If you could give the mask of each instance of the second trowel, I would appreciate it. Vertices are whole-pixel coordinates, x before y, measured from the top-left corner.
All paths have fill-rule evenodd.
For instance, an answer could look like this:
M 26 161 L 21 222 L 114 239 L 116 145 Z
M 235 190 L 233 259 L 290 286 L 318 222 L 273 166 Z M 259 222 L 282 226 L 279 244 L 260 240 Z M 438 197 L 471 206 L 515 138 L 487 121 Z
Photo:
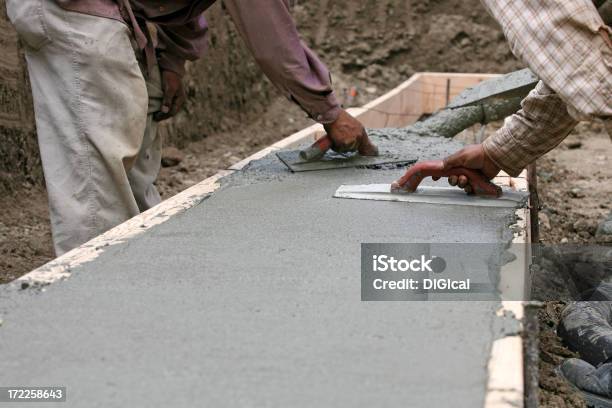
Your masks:
M 419 186 L 416 191 L 412 192 L 397 191 L 391 192 L 391 184 L 369 184 L 365 185 L 343 185 L 338 188 L 332 197 L 338 198 L 368 200 L 422 203 L 446 205 L 458 205 L 492 207 L 515 207 L 526 199 L 527 193 L 518 192 L 504 189 L 503 194 L 498 198 L 492 198 L 470 195 L 455 187 L 445 186 Z
M 398 166 L 407 165 L 416 162 L 417 158 L 414 156 L 404 156 L 400 154 L 388 152 L 379 152 L 376 148 L 376 155 L 362 155 L 357 152 L 347 153 L 338 153 L 330 150 L 331 144 L 330 138 L 326 136 L 320 139 L 308 148 L 303 150 L 280 151 L 275 154 L 292 172 L 299 172 L 321 170 L 328 170 L 344 168 L 357 167 Z

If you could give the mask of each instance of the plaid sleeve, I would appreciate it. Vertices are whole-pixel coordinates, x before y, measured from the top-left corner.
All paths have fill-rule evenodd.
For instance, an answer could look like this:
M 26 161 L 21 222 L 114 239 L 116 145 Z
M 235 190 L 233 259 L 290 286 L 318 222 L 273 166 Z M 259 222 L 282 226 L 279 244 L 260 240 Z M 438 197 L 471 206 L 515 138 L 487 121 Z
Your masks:
M 530 67 L 567 105 L 567 112 L 578 120 L 587 120 L 612 117 L 612 53 L 611 28 L 605 25 L 591 0 L 573 0 L 569 1 L 549 0 L 481 0 L 491 14 L 500 24 L 514 54 Z
M 492 161 L 505 171 L 512 176 L 517 176 L 527 165 L 554 148 L 566 137 L 576 125 L 577 121 L 568 114 L 567 106 L 557 94 L 540 81 L 536 87 L 521 103 L 521 110 L 506 119 L 503 127 L 483 142 L 484 151 Z

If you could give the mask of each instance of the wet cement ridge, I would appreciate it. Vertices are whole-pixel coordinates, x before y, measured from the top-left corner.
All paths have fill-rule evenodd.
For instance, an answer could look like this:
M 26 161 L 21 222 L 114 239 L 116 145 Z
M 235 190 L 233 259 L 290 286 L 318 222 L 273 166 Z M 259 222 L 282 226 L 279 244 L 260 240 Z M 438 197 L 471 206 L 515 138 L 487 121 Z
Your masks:
M 444 109 L 425 119 L 403 129 L 397 129 L 397 133 L 402 134 L 412 134 L 424 136 L 438 136 L 450 138 L 456 135 L 462 131 L 478 123 L 485 124 L 493 121 L 500 120 L 516 112 L 520 107 L 520 103 L 523 97 L 514 97 L 510 98 L 493 99 L 474 105 L 462 107 Z
M 482 104 L 495 99 L 504 99 L 517 97 L 524 98 L 538 83 L 539 79 L 530 69 L 526 68 L 480 82 L 474 86 L 467 88 L 463 91 L 448 104 L 448 108 L 455 108 L 464 106 Z
M 360 243 L 366 242 L 486 242 L 503 246 L 512 238 L 513 209 L 454 206 L 452 211 L 435 209 L 429 205 L 332 199 L 333 192 L 342 184 L 386 183 L 402 175 L 403 169 L 375 170 L 357 169 L 291 174 L 272 154 L 221 180 L 222 187 L 202 203 L 125 243 L 109 247 L 100 257 L 73 270 L 71 278 L 48 287 L 43 293 L 33 295 L 27 291 L 0 294 L 3 324 L 0 328 L 0 384 L 59 384 L 68 386 L 68 402 L 62 406 L 97 407 L 91 395 L 100 397 L 106 406 L 193 406 L 193 400 L 208 406 L 266 405 L 283 406 L 444 406 L 471 407 L 483 405 L 488 355 L 492 342 L 502 333 L 512 333 L 512 328 L 495 315 L 500 302 L 360 302 Z M 456 141 L 434 137 L 394 136 L 381 130 L 376 142 L 425 159 L 438 159 L 460 147 Z M 469 218 L 469 224 L 456 221 Z
M 485 124 L 502 119 L 520 110 L 521 102 L 539 80 L 529 69 L 524 69 L 485 81 L 465 90 L 460 94 L 445 108 L 435 113 L 431 116 L 410 126 L 400 129 L 394 129 L 393 134 L 398 137 L 404 137 L 410 135 L 452 137 L 471 126 L 479 123 Z

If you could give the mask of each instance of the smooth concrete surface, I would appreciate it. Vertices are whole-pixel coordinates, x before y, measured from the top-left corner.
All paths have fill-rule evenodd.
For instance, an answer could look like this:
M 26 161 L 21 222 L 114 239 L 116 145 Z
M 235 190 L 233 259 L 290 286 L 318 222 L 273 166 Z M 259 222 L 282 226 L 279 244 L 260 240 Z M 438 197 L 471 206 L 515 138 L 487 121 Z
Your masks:
M 67 386 L 67 402 L 40 406 L 85 407 L 482 407 L 487 379 L 487 363 L 492 343 L 511 327 L 495 314 L 500 302 L 360 302 L 360 244 L 366 242 L 508 242 L 512 236 L 508 227 L 515 212 L 510 208 L 455 206 L 438 207 L 428 204 L 332 199 L 332 195 L 341 184 L 388 183 L 402 175 L 403 169 L 349 169 L 291 174 L 272 154 L 225 179 L 221 189 L 195 207 L 125 243 L 109 247 L 98 258 L 72 271 L 72 277 L 39 290 L 0 286 L 0 385 Z M 443 138 L 415 138 L 381 130 L 375 140 L 425 159 L 438 159 L 461 145 Z M 392 133 L 404 141 L 385 136 Z

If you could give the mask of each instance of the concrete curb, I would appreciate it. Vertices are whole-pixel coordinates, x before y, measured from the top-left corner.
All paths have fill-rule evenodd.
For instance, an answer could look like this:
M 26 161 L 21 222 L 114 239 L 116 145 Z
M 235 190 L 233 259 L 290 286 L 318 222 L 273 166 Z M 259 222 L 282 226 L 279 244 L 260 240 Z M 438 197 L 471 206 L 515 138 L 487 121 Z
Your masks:
M 488 366 L 487 392 L 485 402 L 485 408 L 523 407 L 525 390 L 524 377 L 524 366 L 523 339 L 520 333 L 515 333 L 493 341 Z M 512 251 L 516 257 L 514 261 L 501 268 L 499 288 L 503 299 L 525 299 L 530 291 L 529 265 L 531 264 L 531 248 L 530 207 L 516 210 L 517 223 L 512 226 L 516 229 L 512 242 Z M 529 192 L 527 171 L 523 171 L 518 177 L 513 178 L 504 173 L 494 179 L 497 184 L 508 186 L 520 191 Z M 497 311 L 498 316 L 512 316 L 521 323 L 524 316 L 524 301 L 504 300 L 501 308 Z M 517 293 L 515 288 L 521 288 L 523 293 Z
M 491 350 L 488 366 L 488 374 L 487 389 L 485 403 L 486 408 L 524 407 L 523 348 L 523 338 L 518 334 L 495 340 Z M 515 318 L 521 320 L 523 316 L 524 307 L 523 302 L 513 301 L 506 301 L 502 303 L 502 307 L 498 312 L 499 317 L 509 313 L 513 314 Z

